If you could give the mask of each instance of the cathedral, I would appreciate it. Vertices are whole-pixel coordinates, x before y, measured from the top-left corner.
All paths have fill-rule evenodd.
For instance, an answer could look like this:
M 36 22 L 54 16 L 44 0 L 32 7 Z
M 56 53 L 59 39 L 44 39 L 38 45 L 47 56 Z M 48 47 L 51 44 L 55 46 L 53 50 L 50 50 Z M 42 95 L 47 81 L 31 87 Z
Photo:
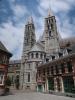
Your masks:
M 58 60 L 58 52 L 61 56 L 63 54 L 59 51 L 61 51 L 60 39 L 57 29 L 56 21 L 55 16 L 50 13 L 50 11 L 49 11 L 47 16 L 44 20 L 45 24 L 44 22 L 44 31 L 42 37 L 38 40 L 40 41 L 36 41 L 35 31 L 35 27 L 32 16 L 28 21 L 25 26 L 24 38 L 23 49 L 21 62 L 20 77 L 20 88 L 23 89 L 28 90 L 35 91 L 41 88 L 40 86 L 42 85 L 37 85 L 41 83 L 41 79 L 40 82 L 37 83 L 38 76 L 38 72 L 37 72 L 39 68 L 40 65 L 42 65 L 46 64 L 56 57 Z M 45 88 L 45 87 L 46 86 L 42 87 Z M 47 89 L 42 89 L 45 90 Z

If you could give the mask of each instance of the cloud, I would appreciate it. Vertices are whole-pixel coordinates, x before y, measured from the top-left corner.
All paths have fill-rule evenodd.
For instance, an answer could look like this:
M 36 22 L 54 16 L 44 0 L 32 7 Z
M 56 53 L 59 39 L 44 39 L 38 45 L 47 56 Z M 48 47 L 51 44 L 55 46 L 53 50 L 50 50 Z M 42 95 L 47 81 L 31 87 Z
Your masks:
M 21 57 L 22 49 L 23 41 L 24 33 L 23 35 L 24 31 L 24 24 L 22 24 L 18 26 L 15 27 L 11 21 L 6 22 L 8 23 L 3 23 L 1 27 L 0 28 L 0 36 L 1 34 L 0 39 L 5 45 L 11 53 L 14 53 L 13 56 L 12 60 L 14 57 L 14 59 L 19 58 Z M 17 52 L 16 53 L 16 51 L 17 51 Z
M 17 1 L 15 0 L 8 0 L 10 5 L 10 7 L 13 13 L 13 19 L 16 21 L 18 21 L 25 17 L 26 14 L 27 16 L 28 12 L 28 11 L 25 5 L 17 4 L 19 3 L 13 3 Z
M 38 1 L 38 5 L 36 6 L 37 12 L 36 11 L 37 15 L 39 12 L 39 16 L 38 17 L 35 13 L 35 11 L 31 11 L 34 12 L 32 15 L 34 21 L 35 29 L 36 36 L 37 40 L 40 38 L 43 33 L 44 29 L 44 18 L 47 17 L 48 13 L 48 10 L 51 4 L 51 10 L 52 10 L 51 14 L 52 12 L 56 17 L 57 23 L 57 27 L 58 31 L 61 35 L 64 38 L 69 37 L 73 35 L 74 37 L 75 28 L 74 30 L 75 23 L 75 19 L 73 19 L 73 23 L 71 24 L 70 22 L 71 16 L 67 16 L 69 15 L 67 14 L 75 4 L 75 0 L 36 0 Z M 7 22 L 3 22 L 0 26 L 0 39 L 5 45 L 12 54 L 13 52 L 13 56 L 12 59 L 17 59 L 21 58 L 22 54 L 23 45 L 24 33 L 24 28 L 28 14 L 29 16 L 30 10 L 29 12 L 26 5 L 19 4 L 14 2 L 16 2 L 16 0 L 8 0 L 10 5 L 10 9 L 12 10 L 13 14 L 13 16 L 8 18 Z M 15 26 L 13 22 L 14 20 L 15 22 Z M 13 18 L 13 21 L 12 20 Z
M 74 27 L 75 23 L 71 24 L 70 25 L 70 20 L 72 16 L 69 16 L 68 13 L 73 7 L 74 5 L 75 7 L 75 0 L 37 0 L 39 4 L 37 8 L 38 10 L 38 12 L 40 15 L 42 19 L 44 17 L 42 16 L 47 17 L 49 8 L 50 8 L 51 12 L 52 15 L 56 16 L 57 24 L 56 22 L 58 31 L 59 32 L 63 39 L 64 38 L 69 37 L 73 35 L 74 35 L 75 30 Z M 73 22 L 75 22 L 75 19 L 73 19 Z M 44 29 L 44 28 L 42 25 L 43 29 Z M 39 23 L 40 25 L 40 20 Z

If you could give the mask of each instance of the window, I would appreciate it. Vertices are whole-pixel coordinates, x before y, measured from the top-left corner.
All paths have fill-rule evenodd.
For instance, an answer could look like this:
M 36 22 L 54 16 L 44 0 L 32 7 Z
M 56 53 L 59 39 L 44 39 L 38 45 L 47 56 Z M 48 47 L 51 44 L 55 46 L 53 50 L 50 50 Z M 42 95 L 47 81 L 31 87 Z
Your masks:
M 41 52 L 40 57 L 42 60 L 43 55 Z
M 28 82 L 30 82 L 30 73 L 28 73 Z
M 34 56 L 32 52 L 31 57 L 32 59 Z
M 30 63 L 29 65 L 29 70 L 30 68 Z
M 49 31 L 49 38 L 51 35 L 51 31 Z
M 53 24 L 51 24 L 51 28 L 53 31 Z
M 38 53 L 36 53 L 36 58 L 38 58 Z

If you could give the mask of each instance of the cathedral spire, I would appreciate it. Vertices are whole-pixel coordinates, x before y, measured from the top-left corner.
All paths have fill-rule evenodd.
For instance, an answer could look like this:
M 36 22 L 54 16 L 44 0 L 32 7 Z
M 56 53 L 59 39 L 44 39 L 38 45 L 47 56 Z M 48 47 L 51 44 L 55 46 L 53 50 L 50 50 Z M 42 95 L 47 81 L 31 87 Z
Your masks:
M 51 8 L 51 6 L 48 11 L 48 17 L 54 16 L 53 15 Z
M 33 24 L 33 19 L 31 15 L 28 19 L 28 24 Z

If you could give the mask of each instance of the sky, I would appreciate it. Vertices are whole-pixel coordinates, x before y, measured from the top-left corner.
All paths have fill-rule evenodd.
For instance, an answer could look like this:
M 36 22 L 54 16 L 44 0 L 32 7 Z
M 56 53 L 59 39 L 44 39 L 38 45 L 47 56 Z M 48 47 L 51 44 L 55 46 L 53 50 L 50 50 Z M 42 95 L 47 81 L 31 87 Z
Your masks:
M 13 55 L 14 56 L 10 59 L 21 59 L 23 46 L 24 34 L 25 29 L 25 25 L 31 15 L 33 18 L 33 19 L 35 27 L 36 39 L 38 40 L 41 36 L 43 34 L 44 28 L 44 18 L 48 16 L 48 12 L 50 8 L 51 9 L 51 13 L 56 17 L 57 27 L 57 29 L 62 38 L 74 37 L 75 35 L 75 0 L 0 0 L 0 40 Z

